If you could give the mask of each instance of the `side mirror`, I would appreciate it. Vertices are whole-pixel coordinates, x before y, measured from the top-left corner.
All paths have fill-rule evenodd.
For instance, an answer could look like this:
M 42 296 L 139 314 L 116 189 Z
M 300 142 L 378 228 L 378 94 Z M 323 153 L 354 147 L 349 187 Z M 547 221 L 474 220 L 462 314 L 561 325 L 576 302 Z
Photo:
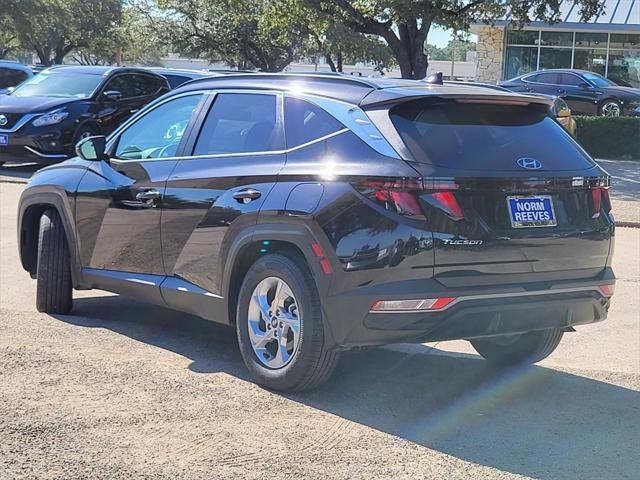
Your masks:
M 581 82 L 577 85 L 582 89 L 586 89 L 585 90 L 590 88 L 592 86 L 589 83 L 585 82 Z
M 75 147 L 77 155 L 88 161 L 100 161 L 106 158 L 105 150 L 106 150 L 106 136 L 93 136 L 81 140 Z
M 122 99 L 122 94 L 120 91 L 114 90 L 109 90 L 111 91 L 107 91 L 103 92 L 103 96 L 104 100 L 112 102 L 114 102 L 118 101 Z
M 11 86 L 6 89 L 6 93 L 9 94 L 16 90 L 16 87 L 15 86 Z

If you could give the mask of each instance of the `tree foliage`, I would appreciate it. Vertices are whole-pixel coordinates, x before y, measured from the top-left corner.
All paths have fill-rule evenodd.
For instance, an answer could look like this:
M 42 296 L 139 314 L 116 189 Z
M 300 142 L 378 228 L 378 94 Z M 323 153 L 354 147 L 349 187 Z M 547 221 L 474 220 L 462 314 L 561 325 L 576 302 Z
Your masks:
M 426 75 L 428 61 L 425 52 L 425 43 L 431 26 L 435 24 L 458 30 L 467 30 L 471 23 L 479 21 L 491 22 L 503 16 L 510 10 L 512 21 L 518 24 L 526 23 L 534 16 L 550 23 L 560 21 L 560 0 L 543 1 L 537 0 L 517 1 L 513 0 L 310 0 L 301 0 L 305 5 L 359 33 L 376 35 L 384 39 L 398 63 L 403 77 L 421 79 Z M 576 0 L 583 19 L 589 19 L 596 15 L 604 0 Z
M 120 22 L 112 25 L 104 35 L 96 39 L 86 46 L 78 49 L 73 56 L 75 60 L 82 64 L 93 65 L 129 65 L 136 64 L 162 66 L 162 57 L 169 53 L 167 47 L 154 27 L 151 15 L 153 4 L 144 0 L 137 0 L 125 3 Z
M 74 50 L 93 44 L 110 30 L 112 26 L 120 21 L 122 10 L 122 0 L 4 0 L 4 8 L 10 18 L 21 45 L 26 49 L 35 51 L 43 65 L 61 64 L 65 57 Z
M 467 57 L 467 52 L 476 50 L 476 43 L 472 42 L 467 39 L 462 39 L 456 38 L 449 41 L 445 47 L 439 47 L 434 45 L 428 44 L 426 48 L 429 60 L 465 61 Z
M 262 71 L 271 72 L 281 71 L 299 55 L 301 48 L 308 37 L 309 29 L 308 21 L 301 13 L 303 6 L 295 0 L 158 0 L 158 5 L 164 12 L 156 20 L 163 25 L 163 31 L 167 32 L 169 41 L 181 52 L 194 56 L 206 58 L 212 61 L 222 60 L 233 66 L 245 67 L 252 66 Z

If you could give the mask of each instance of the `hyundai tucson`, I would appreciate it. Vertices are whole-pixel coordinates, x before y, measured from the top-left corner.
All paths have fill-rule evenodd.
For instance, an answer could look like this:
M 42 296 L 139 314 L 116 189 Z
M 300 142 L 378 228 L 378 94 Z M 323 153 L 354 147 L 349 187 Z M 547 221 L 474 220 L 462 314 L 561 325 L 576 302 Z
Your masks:
M 78 157 L 37 172 L 20 199 L 18 232 L 21 263 L 37 282 L 36 307 L 43 312 L 66 314 L 72 310 L 72 289 L 101 289 L 129 295 L 235 327 L 243 359 L 256 382 L 273 390 L 310 389 L 329 378 L 343 350 L 393 343 L 467 339 L 487 361 L 505 365 L 537 362 L 551 354 L 567 331 L 606 318 L 615 282 L 611 266 L 614 226 L 608 192 L 609 177 L 550 115 L 550 99 L 476 87 L 330 76 L 241 74 L 192 81 L 150 104 L 108 137 L 93 136 L 78 143 Z

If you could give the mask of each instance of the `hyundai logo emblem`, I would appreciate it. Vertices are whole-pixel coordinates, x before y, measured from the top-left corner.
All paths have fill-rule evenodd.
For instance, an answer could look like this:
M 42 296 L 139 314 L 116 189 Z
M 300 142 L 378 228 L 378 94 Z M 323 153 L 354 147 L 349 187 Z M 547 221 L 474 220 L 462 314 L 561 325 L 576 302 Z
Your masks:
M 533 170 L 537 170 L 542 168 L 542 164 L 539 160 L 532 158 L 522 157 L 524 158 L 519 158 L 517 161 L 518 166 L 522 167 L 523 168 Z
M 4 126 L 7 125 L 8 121 L 8 118 L 4 115 L 0 114 L 0 126 Z

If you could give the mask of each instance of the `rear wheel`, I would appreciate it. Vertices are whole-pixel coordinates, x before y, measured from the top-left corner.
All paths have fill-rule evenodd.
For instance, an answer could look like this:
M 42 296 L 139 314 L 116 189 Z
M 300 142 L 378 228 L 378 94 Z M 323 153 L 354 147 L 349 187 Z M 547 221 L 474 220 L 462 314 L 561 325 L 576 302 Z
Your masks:
M 44 212 L 40 220 L 40 225 L 38 245 L 36 307 L 38 311 L 47 313 L 66 314 L 70 312 L 72 307 L 72 287 L 69 250 L 63 225 L 58 212 L 54 209 L 49 209 Z
M 471 340 L 471 344 L 479 354 L 492 363 L 503 365 L 526 364 L 532 364 L 542 360 L 550 355 L 557 347 L 562 339 L 563 333 L 560 329 L 549 329 L 547 330 L 536 331 L 519 334 L 484 338 Z
M 256 382 L 264 387 L 276 390 L 298 391 L 314 388 L 329 378 L 338 360 L 338 352 L 326 349 L 326 334 L 322 318 L 320 302 L 315 283 L 308 269 L 287 256 L 272 254 L 259 259 L 247 272 L 240 290 L 237 314 L 237 332 L 241 354 L 246 365 Z
M 607 100 L 601 104 L 599 110 L 600 115 L 602 116 L 617 117 L 621 115 L 622 109 L 618 101 L 612 100 Z

